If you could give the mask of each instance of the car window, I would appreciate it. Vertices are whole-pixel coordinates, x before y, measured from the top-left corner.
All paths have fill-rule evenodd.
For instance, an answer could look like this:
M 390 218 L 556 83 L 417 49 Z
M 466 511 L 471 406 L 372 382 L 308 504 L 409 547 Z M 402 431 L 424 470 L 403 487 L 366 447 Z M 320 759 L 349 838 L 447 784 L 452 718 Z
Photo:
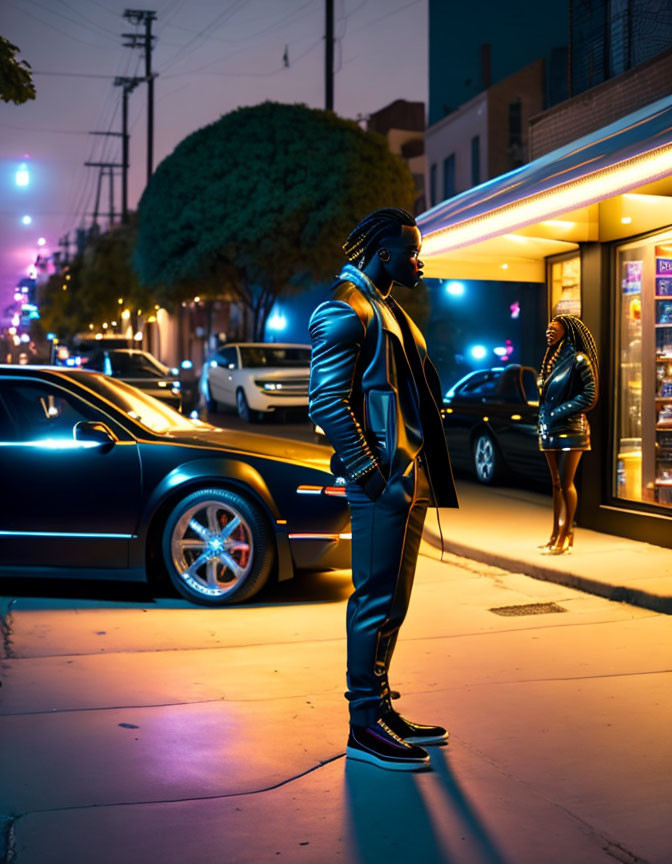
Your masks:
M 111 402 L 122 412 L 154 433 L 161 434 L 177 430 L 191 430 L 204 427 L 196 420 L 192 421 L 167 405 L 140 390 L 121 381 L 92 373 L 83 373 L 79 383 Z
M 168 371 L 162 368 L 150 358 L 141 353 L 109 352 L 107 359 L 109 363 L 105 363 L 102 371 L 115 377 L 122 378 L 164 378 Z
M 513 403 L 520 403 L 522 399 L 520 380 L 520 367 L 517 365 L 512 365 L 504 369 L 498 381 L 496 393 L 497 397 L 503 401 Z
M 234 369 L 238 367 L 238 360 L 237 353 L 235 348 L 222 348 L 218 353 L 218 364 L 228 368 L 232 368 Z
M 537 382 L 537 373 L 532 367 L 524 367 L 522 371 L 522 385 L 526 401 L 532 405 L 539 405 L 539 390 Z
M 0 381 L 0 439 L 4 442 L 37 442 L 45 440 L 60 439 L 73 440 L 73 427 L 77 422 L 99 419 L 94 409 L 74 395 L 50 384 L 39 382 L 20 381 Z
M 310 348 L 296 347 L 250 346 L 241 346 L 240 350 L 243 368 L 257 368 L 261 367 L 288 368 L 308 367 L 310 364 L 311 352 Z
M 480 397 L 493 394 L 497 387 L 501 374 L 501 370 L 487 370 L 465 381 L 464 385 L 456 391 L 457 395 L 464 397 Z

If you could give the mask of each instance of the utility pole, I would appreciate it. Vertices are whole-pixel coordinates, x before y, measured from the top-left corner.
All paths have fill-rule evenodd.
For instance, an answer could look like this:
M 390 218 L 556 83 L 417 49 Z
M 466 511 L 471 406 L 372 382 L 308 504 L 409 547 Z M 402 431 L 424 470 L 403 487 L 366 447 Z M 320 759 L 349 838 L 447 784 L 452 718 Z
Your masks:
M 109 223 L 108 228 L 112 227 L 116 216 L 114 204 L 114 169 L 123 168 L 122 163 L 102 162 L 87 162 L 83 163 L 88 167 L 96 167 L 102 170 L 99 176 L 99 189 L 102 182 L 103 172 L 107 173 L 109 180 L 109 211 L 108 215 Z
M 70 245 L 69 238 L 69 233 L 67 233 L 59 239 L 58 243 L 59 247 L 63 250 L 60 257 L 60 265 L 68 265 L 69 261 L 69 249 Z
M 123 14 L 124 18 L 136 25 L 144 23 L 145 30 L 144 35 L 135 33 L 122 33 L 123 38 L 131 41 L 124 43 L 124 47 L 139 48 L 144 49 L 145 69 L 145 75 L 144 80 L 147 84 L 147 183 L 149 181 L 153 172 L 154 107 L 154 81 L 155 75 L 152 71 L 152 52 L 154 36 L 152 34 L 152 24 L 157 18 L 156 12 L 149 10 L 126 9 Z
M 128 179 L 129 157 L 128 112 L 128 96 L 143 79 L 130 77 L 116 77 L 114 80 L 114 86 L 122 86 L 122 164 L 122 223 L 127 223 L 128 219 Z
M 326 0 L 326 24 L 325 28 L 326 34 L 325 38 L 326 42 L 325 49 L 325 106 L 326 110 L 333 111 L 334 93 L 334 4 L 333 0 Z
M 114 217 L 114 208 L 113 204 L 114 200 L 113 185 L 113 168 L 102 165 L 99 169 L 94 210 L 93 215 L 93 222 L 91 229 L 96 232 L 99 232 L 98 218 L 100 210 L 100 202 L 102 186 L 102 182 L 105 175 L 109 174 L 111 190 L 110 219 L 110 225 L 112 225 Z M 107 131 L 90 131 L 89 135 L 96 135 L 108 137 L 123 137 L 123 132 Z

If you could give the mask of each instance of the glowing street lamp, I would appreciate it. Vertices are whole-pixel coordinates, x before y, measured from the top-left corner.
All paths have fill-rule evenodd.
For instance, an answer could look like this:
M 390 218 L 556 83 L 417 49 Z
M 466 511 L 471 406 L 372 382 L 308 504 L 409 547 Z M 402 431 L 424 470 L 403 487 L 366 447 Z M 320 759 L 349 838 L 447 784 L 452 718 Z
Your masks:
M 29 215 L 24 215 L 21 220 L 22 224 L 27 226 L 31 224 L 32 222 L 32 217 Z
M 41 247 L 45 245 L 46 245 L 46 240 L 44 237 L 40 237 L 37 241 L 37 245 Z
M 26 163 L 21 163 L 15 174 L 15 182 L 18 187 L 27 187 L 30 183 L 30 175 Z

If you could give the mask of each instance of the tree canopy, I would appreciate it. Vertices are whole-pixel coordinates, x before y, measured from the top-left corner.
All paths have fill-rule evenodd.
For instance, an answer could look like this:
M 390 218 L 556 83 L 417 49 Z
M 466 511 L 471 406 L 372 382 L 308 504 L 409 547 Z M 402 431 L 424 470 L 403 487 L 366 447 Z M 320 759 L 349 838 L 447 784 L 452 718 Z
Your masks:
M 136 232 L 134 214 L 131 214 L 129 224 L 116 226 L 102 235 L 92 237 L 83 252 L 77 255 L 67 269 L 52 276 L 42 290 L 40 309 L 43 326 L 64 338 L 89 329 L 90 322 L 98 329 L 104 321 L 118 320 L 121 328 L 120 312 L 128 308 L 134 320 L 139 309 L 147 310 L 155 301 L 150 291 L 140 283 L 131 261 Z
M 18 61 L 15 56 L 20 49 L 0 35 L 0 98 L 5 102 L 23 103 L 36 97 L 35 89 L 30 71 L 30 64 L 26 61 Z
M 161 286 L 159 296 L 164 305 L 195 293 L 238 299 L 253 312 L 253 337 L 261 339 L 267 315 L 278 296 L 298 289 L 309 280 L 331 280 L 343 264 L 342 242 L 358 221 L 370 211 L 387 205 L 412 209 L 415 192 L 412 176 L 405 162 L 390 152 L 383 136 L 362 130 L 357 124 L 328 112 L 295 105 L 267 102 L 257 106 L 238 109 L 187 137 L 158 167 L 140 200 L 135 261 L 142 283 Z

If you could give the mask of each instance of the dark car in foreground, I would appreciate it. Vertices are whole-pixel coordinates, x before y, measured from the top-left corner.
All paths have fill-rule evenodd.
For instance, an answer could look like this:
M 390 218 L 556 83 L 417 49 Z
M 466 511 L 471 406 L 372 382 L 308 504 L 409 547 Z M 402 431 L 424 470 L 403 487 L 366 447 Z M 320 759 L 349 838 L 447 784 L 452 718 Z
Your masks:
M 171 370 L 150 353 L 142 350 L 104 346 L 83 356 L 83 365 L 86 369 L 98 371 L 131 385 L 166 403 L 178 411 L 182 409 L 182 386 L 177 369 Z
M 445 395 L 442 410 L 444 428 L 452 461 L 456 467 L 470 470 L 482 484 L 498 483 L 509 471 L 537 482 L 548 482 L 548 470 L 545 458 L 539 450 L 536 430 L 539 400 L 536 369 L 511 363 L 505 367 L 499 367 L 472 372 L 456 383 Z
M 351 537 L 345 491 L 330 472 L 328 448 L 250 433 L 232 432 L 187 418 L 135 388 L 99 373 L 76 369 L 0 366 L 0 458 L 2 466 L 2 495 L 0 499 L 0 575 L 152 580 L 168 576 L 179 592 L 193 602 L 215 606 L 246 600 L 258 592 L 273 574 L 280 580 L 291 578 L 296 570 L 349 568 Z

